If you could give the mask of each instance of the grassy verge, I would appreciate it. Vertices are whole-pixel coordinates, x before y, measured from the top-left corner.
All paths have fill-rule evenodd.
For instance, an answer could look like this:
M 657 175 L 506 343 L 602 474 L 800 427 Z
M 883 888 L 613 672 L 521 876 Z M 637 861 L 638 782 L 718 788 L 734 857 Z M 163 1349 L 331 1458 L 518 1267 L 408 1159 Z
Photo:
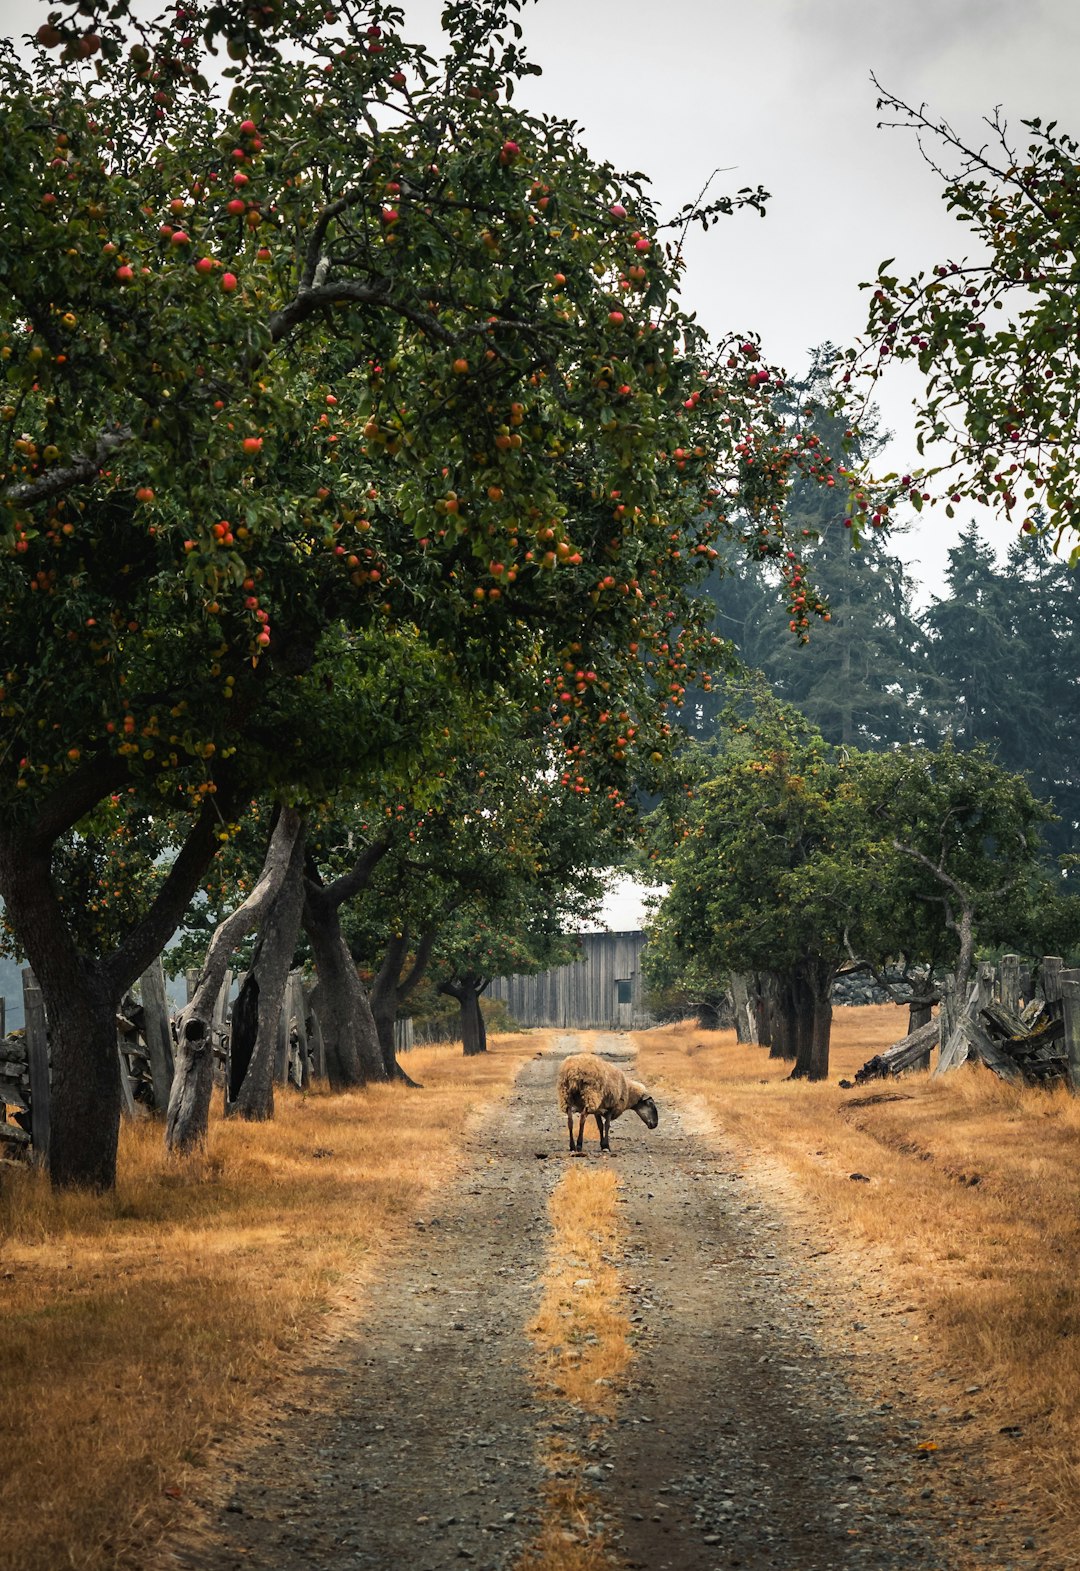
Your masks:
M 924 1073 L 844 1091 L 835 1084 L 903 1032 L 901 1015 L 891 1005 L 837 1011 L 830 1082 L 814 1085 L 786 1080 L 788 1066 L 769 1060 L 763 1048 L 737 1046 L 732 1033 L 703 1033 L 688 1025 L 639 1035 L 641 1076 L 660 1091 L 678 1091 L 718 1124 L 749 1173 L 781 1199 L 794 1192 L 831 1252 L 834 1266 L 854 1280 L 873 1275 L 883 1294 L 913 1307 L 915 1331 L 890 1332 L 887 1306 L 874 1335 L 881 1363 L 900 1354 L 925 1397 L 970 1391 L 961 1431 L 942 1414 L 940 1446 L 959 1450 L 978 1429 L 1013 1500 L 1031 1504 L 1049 1537 L 1044 1547 L 1055 1566 L 1075 1565 L 1080 1532 L 1080 1128 L 1080 1097 L 1010 1087 L 983 1069 L 966 1067 L 936 1081 Z
M 585 1420 L 614 1412 L 617 1381 L 630 1362 L 629 1321 L 615 1261 L 618 1249 L 617 1180 L 613 1171 L 569 1165 L 553 1194 L 549 1207 L 552 1227 L 541 1301 L 529 1334 L 536 1351 L 535 1381 L 552 1418 L 562 1418 L 570 1404 Z M 517 1571 L 609 1571 L 616 1562 L 604 1538 L 598 1499 L 585 1481 L 586 1460 L 561 1427 L 551 1431 L 542 1458 L 546 1473 L 543 1519 L 537 1535 L 518 1564 Z
M 207 1155 L 181 1164 L 165 1157 L 159 1125 L 124 1123 L 118 1190 L 108 1197 L 52 1193 L 41 1175 L 4 1168 L 0 1180 L 0 1457 L 0 1564 L 24 1571 L 92 1571 L 147 1564 L 146 1549 L 176 1518 L 214 1439 L 254 1412 L 287 1367 L 281 1356 L 318 1332 L 377 1266 L 379 1250 L 453 1171 L 465 1125 L 541 1045 L 535 1036 L 494 1040 L 488 1054 L 465 1060 L 459 1047 L 417 1049 L 407 1064 L 423 1091 L 384 1085 L 338 1098 L 319 1093 L 279 1097 L 278 1117 L 270 1124 L 213 1121 Z

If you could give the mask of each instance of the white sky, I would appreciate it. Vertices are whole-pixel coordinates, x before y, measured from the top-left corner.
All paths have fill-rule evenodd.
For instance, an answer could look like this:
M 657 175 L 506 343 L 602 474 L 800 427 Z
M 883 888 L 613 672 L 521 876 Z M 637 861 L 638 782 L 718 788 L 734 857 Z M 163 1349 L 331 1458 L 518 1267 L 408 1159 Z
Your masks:
M 713 190 L 762 185 L 773 194 L 768 216 L 739 215 L 689 242 L 684 298 L 711 331 L 741 328 L 760 332 L 769 356 L 799 374 L 811 347 L 825 340 L 848 343 L 863 323 L 865 296 L 858 287 L 890 255 L 903 273 L 964 252 L 965 236 L 939 200 L 939 184 L 908 134 L 877 129 L 872 69 L 886 87 L 911 102 L 925 102 L 971 138 L 980 138 L 980 119 L 1000 103 L 1014 127 L 1022 117 L 1056 118 L 1080 132 L 1080 4 L 1069 0 L 740 0 L 667 0 L 661 5 L 635 0 L 536 0 L 521 13 L 528 52 L 544 71 L 521 95 L 530 107 L 576 118 L 595 157 L 650 175 L 657 204 L 668 215 L 696 195 L 716 167 L 726 168 Z M 958 529 L 937 509 L 895 544 L 919 581 L 924 601 L 941 585 L 947 550 Z M 908 403 L 915 375 L 880 399 L 886 423 L 897 435 L 884 465 L 904 471 L 916 465 Z M 437 48 L 441 0 L 404 0 L 409 33 Z M 37 27 L 49 8 L 38 0 L 0 0 L 0 21 L 12 36 Z M 998 544 L 1010 537 L 999 527 L 990 533 Z

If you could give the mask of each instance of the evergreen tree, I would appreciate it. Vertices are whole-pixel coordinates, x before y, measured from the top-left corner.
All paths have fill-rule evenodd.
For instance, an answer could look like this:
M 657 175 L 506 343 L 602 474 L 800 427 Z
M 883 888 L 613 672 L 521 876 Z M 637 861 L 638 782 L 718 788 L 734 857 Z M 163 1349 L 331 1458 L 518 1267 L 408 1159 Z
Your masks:
M 1080 763 L 1075 738 L 1080 719 L 1080 606 L 1077 601 L 1075 574 L 1037 537 L 1027 537 L 1014 543 L 1002 568 L 972 524 L 949 553 L 948 594 L 935 602 L 923 618 L 941 707 L 938 722 L 941 733 L 963 749 L 984 743 L 1004 767 L 1026 774 L 1036 795 L 1052 802 L 1061 822 L 1047 826 L 1046 838 L 1055 854 L 1076 851 L 1080 837 Z
M 857 542 L 847 514 L 847 488 L 810 476 L 791 487 L 784 518 L 793 539 L 803 539 L 807 577 L 830 602 L 830 620 L 813 625 L 807 645 L 788 637 L 781 615 L 777 574 L 774 566 L 737 561 L 730 553 L 708 587 L 716 607 L 715 632 L 732 643 L 741 661 L 764 672 L 776 696 L 803 712 L 830 743 L 874 749 L 908 741 L 923 735 L 929 696 L 926 691 L 926 638 L 911 609 L 911 586 L 904 567 L 877 531 Z M 827 344 L 815 351 L 807 378 L 797 385 L 791 419 L 817 439 L 823 470 L 845 462 L 868 463 L 886 441 L 873 419 L 864 422 L 856 438 L 828 405 L 833 350 Z M 701 730 L 712 727 L 719 705 L 708 701 L 700 706 Z

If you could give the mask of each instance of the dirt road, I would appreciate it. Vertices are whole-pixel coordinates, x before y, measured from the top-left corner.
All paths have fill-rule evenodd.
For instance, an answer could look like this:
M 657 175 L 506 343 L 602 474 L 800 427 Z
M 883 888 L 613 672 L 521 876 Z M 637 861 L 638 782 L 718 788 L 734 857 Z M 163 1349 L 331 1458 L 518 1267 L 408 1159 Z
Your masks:
M 580 1045 L 569 1035 L 523 1069 L 513 1091 L 471 1138 L 463 1174 L 387 1262 L 355 1325 L 341 1328 L 313 1365 L 295 1370 L 297 1398 L 263 1434 L 221 1456 L 228 1491 L 166 1560 L 186 1571 L 375 1571 L 420 1571 L 638 1567 L 658 1571 L 783 1568 L 787 1571 L 946 1571 L 969 1566 L 1024 1571 L 1038 1563 L 1021 1525 L 983 1529 L 975 1471 L 947 1478 L 921 1443 L 918 1420 L 884 1398 L 868 1408 L 848 1387 L 834 1340 L 822 1338 L 822 1317 L 858 1312 L 845 1284 L 833 1282 L 826 1305 L 812 1237 L 797 1236 L 744 1177 L 721 1141 L 668 1104 L 652 1134 L 630 1114 L 613 1126 L 610 1160 L 589 1140 L 583 1163 L 615 1167 L 620 1225 L 613 1257 L 636 1354 L 605 1415 L 542 1399 L 527 1329 L 536 1313 L 550 1244 L 548 1197 L 572 1167 L 553 1093 L 558 1059 Z M 575 1517 L 553 1525 L 560 1558 L 551 1558 L 551 1474 L 575 1471 Z M 629 1037 L 600 1040 L 599 1049 L 624 1065 L 633 1053 Z

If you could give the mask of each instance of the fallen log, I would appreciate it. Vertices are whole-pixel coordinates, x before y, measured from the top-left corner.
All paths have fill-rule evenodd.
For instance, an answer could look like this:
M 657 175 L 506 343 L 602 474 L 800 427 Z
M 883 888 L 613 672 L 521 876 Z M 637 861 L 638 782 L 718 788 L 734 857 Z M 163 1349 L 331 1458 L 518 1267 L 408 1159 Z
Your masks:
M 938 1038 L 938 1024 L 935 1019 L 921 1026 L 882 1053 L 873 1057 L 856 1072 L 855 1084 L 863 1084 L 873 1079 L 897 1076 L 912 1068 L 928 1066 L 930 1054 Z

